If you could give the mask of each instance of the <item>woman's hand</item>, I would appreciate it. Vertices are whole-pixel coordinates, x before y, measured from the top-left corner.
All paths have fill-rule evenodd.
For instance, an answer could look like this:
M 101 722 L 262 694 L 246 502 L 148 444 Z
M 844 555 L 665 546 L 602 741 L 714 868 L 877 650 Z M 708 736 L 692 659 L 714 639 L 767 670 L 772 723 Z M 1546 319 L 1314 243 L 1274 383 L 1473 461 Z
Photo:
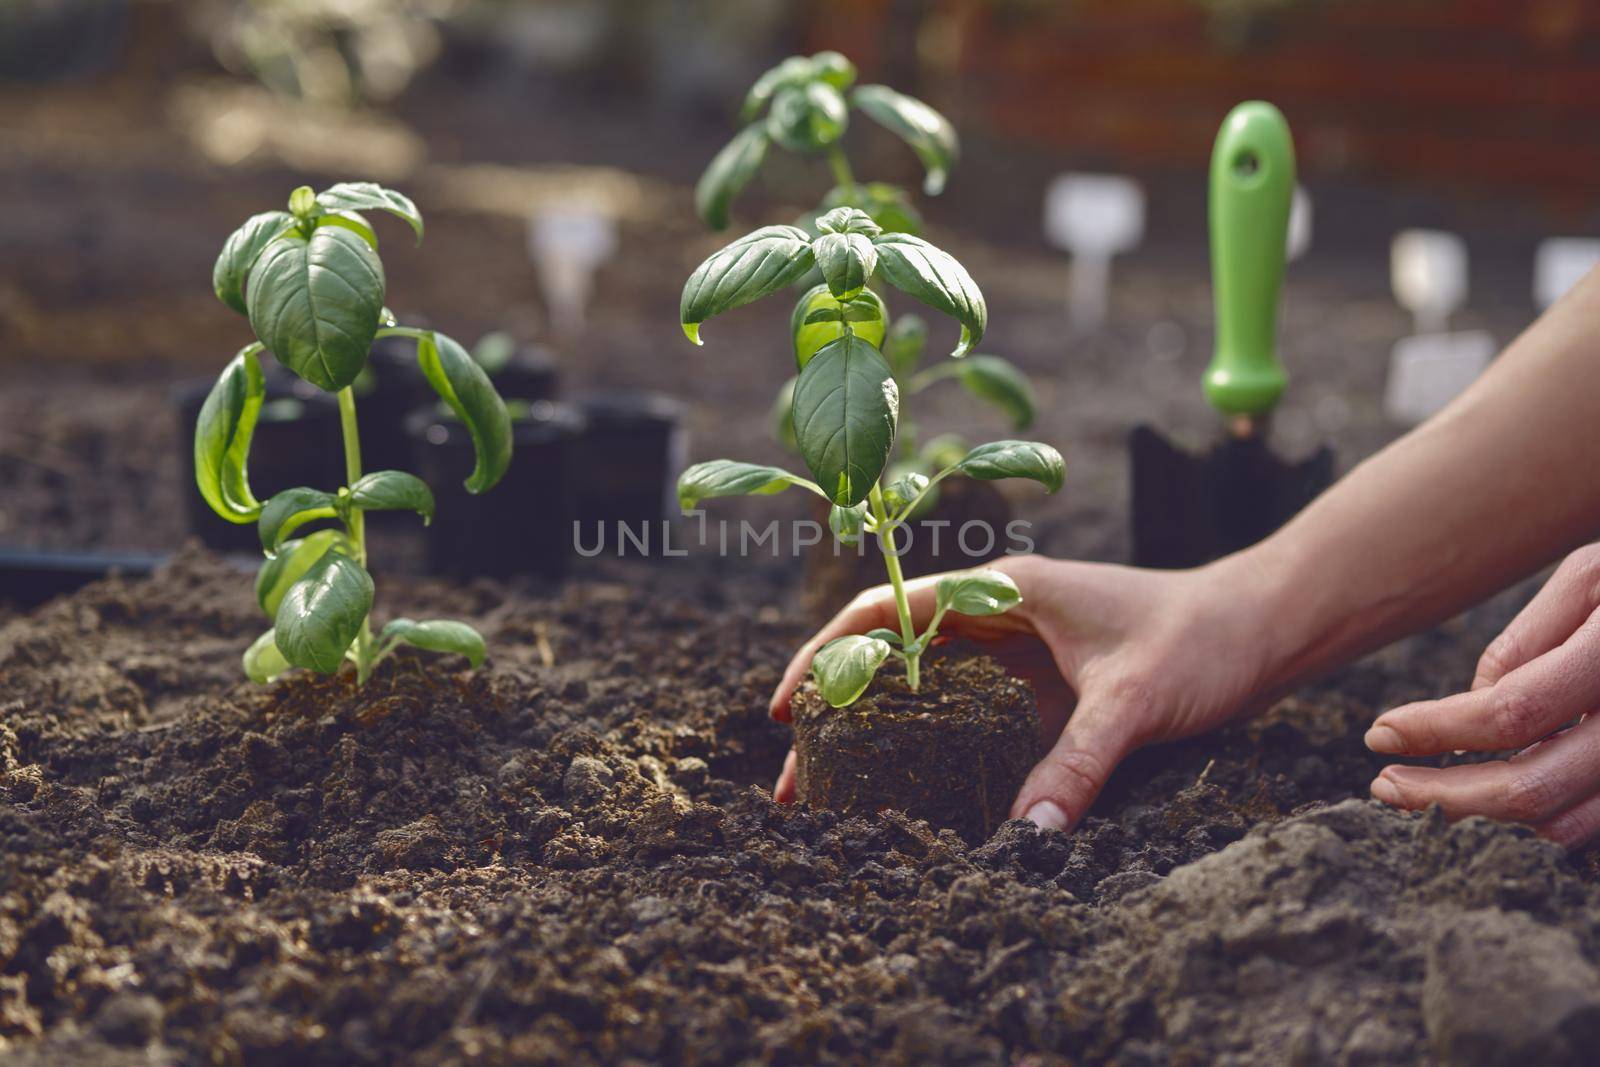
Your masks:
M 1030 773 L 1010 812 L 1049 829 L 1069 829 L 1082 818 L 1116 766 L 1139 746 L 1199 734 L 1259 705 L 1266 691 L 1268 634 L 1274 615 L 1254 592 L 1263 583 L 1248 557 L 1235 557 L 1197 571 L 1162 572 L 1024 556 L 1005 558 L 989 566 L 1009 574 L 1023 594 L 1022 604 L 1007 613 L 986 618 L 947 615 L 941 635 L 977 641 L 1036 689 L 1048 753 Z M 889 586 L 879 586 L 860 595 L 797 652 L 771 700 L 772 716 L 788 722 L 790 696 L 807 675 L 815 652 L 837 636 L 899 625 Z M 923 627 L 932 613 L 937 575 L 907 584 L 915 624 Z M 791 750 L 773 794 L 781 802 L 794 800 L 794 755 Z
M 1600 838 L 1600 717 L 1590 714 L 1600 710 L 1600 544 L 1592 544 L 1570 555 L 1538 594 L 1484 652 L 1469 693 L 1406 705 L 1381 715 L 1365 737 L 1369 748 L 1384 755 L 1429 756 L 1448 752 L 1520 750 L 1508 759 L 1441 769 L 1398 765 L 1386 767 L 1370 787 L 1375 798 L 1406 809 L 1420 809 L 1437 802 L 1450 818 L 1477 815 L 1532 824 L 1541 833 L 1571 848 Z

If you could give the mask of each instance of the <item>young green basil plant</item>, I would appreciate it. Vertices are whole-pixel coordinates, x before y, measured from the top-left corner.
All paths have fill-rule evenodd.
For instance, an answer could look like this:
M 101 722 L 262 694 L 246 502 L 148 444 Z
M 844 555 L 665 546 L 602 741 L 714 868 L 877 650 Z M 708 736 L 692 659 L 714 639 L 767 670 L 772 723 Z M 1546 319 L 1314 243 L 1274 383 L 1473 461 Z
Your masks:
M 900 290 L 960 323 L 960 340 L 951 358 L 960 361 L 981 339 L 987 327 L 987 305 L 966 269 L 950 255 L 914 235 L 884 231 L 860 209 L 838 208 L 819 219 L 818 237 L 792 226 L 769 226 L 752 232 L 711 255 L 686 281 L 679 316 L 686 335 L 698 345 L 703 321 L 778 291 L 813 268 L 821 269 L 827 292 L 805 294 L 791 321 L 798 371 L 790 416 L 796 447 L 813 477 L 808 479 L 777 467 L 720 459 L 693 465 L 679 477 L 678 498 L 685 513 L 706 499 L 734 495 L 771 495 L 796 485 L 830 502 L 829 525 L 839 539 L 853 543 L 866 533 L 876 536 L 896 602 L 899 629 L 841 638 L 821 649 L 811 664 L 821 695 L 837 708 L 855 701 L 890 654 L 903 659 L 910 689 L 920 686 L 920 662 L 946 613 L 992 616 L 1021 602 L 1016 586 L 1000 572 L 978 570 L 949 575 L 938 584 L 935 615 L 921 634 L 913 626 L 895 535 L 941 480 L 957 474 L 984 480 L 1028 477 L 1055 493 L 1064 482 L 1064 460 L 1054 448 L 1035 442 L 1008 440 L 979 445 L 954 458 L 930 476 L 912 472 L 886 480 L 899 420 L 900 384 L 880 345 L 887 336 L 883 301 L 867 284 L 874 280 Z
M 857 182 L 841 144 L 853 108 L 904 140 L 917 155 L 925 170 L 924 192 L 938 196 L 959 153 L 959 141 L 951 123 L 930 105 L 882 85 L 854 85 L 857 73 L 853 64 L 839 52 L 825 51 L 809 57 L 790 57 L 762 75 L 746 96 L 739 116 L 744 126 L 710 162 L 696 186 L 696 208 L 704 223 L 717 231 L 728 227 L 732 202 L 760 169 L 770 146 L 777 145 L 797 155 L 825 155 L 836 184 L 824 197 L 818 214 L 840 207 L 855 207 L 867 213 L 885 231 L 921 233 L 922 221 L 906 190 L 886 182 Z
M 286 210 L 253 215 L 228 238 L 214 266 L 216 296 L 247 318 L 256 337 L 224 368 L 201 409 L 193 442 L 198 490 L 218 515 L 237 524 L 256 523 L 266 558 L 255 583 L 258 604 L 274 624 L 250 646 L 242 661 L 250 679 L 263 684 L 294 665 L 330 675 L 350 660 L 363 684 L 379 662 L 401 645 L 464 654 L 475 668 L 485 657 L 484 639 L 470 627 L 457 621 L 393 619 L 375 637 L 369 621 L 375 586 L 368 572 L 364 514 L 374 510 L 410 510 L 430 522 L 435 508 L 432 492 L 418 477 L 402 471 L 363 472 L 353 384 L 364 368 L 374 339 L 394 335 L 414 339 L 421 372 L 467 429 L 475 448 L 475 466 L 465 485 L 473 493 L 487 491 L 502 477 L 511 456 L 511 421 L 486 373 L 457 342 L 438 332 L 399 326 L 385 306 L 386 284 L 376 234 L 363 211 L 383 211 L 407 221 L 421 243 L 424 221 L 411 199 L 370 182 L 339 183 L 317 194 L 306 186 L 294 190 Z M 304 487 L 285 489 L 263 503 L 252 494 L 247 472 L 252 437 L 265 397 L 265 381 L 258 357 L 265 350 L 300 378 L 338 397 L 347 483 L 332 490 Z M 307 524 L 327 521 L 337 525 L 296 537 Z

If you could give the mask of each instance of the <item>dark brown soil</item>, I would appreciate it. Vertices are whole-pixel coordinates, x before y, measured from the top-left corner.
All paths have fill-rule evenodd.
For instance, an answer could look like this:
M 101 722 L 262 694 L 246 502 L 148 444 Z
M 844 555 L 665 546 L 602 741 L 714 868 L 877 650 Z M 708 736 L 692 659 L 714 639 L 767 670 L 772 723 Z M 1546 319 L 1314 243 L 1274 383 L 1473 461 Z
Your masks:
M 460 615 L 481 625 L 493 650 L 485 671 L 458 674 L 459 660 L 401 658 L 358 694 L 344 681 L 295 677 L 264 691 L 238 681 L 237 655 L 263 623 L 239 574 L 201 555 L 145 583 L 108 582 L 0 627 L 0 1053 L 7 1063 L 987 1063 L 1580 1062 L 1600 1006 L 1600 892 L 1555 849 L 1519 829 L 1400 815 L 1359 798 L 1376 766 L 1359 742 L 1374 699 L 1413 687 L 1418 663 L 1450 670 L 1459 635 L 1406 644 L 1338 680 L 1347 697 L 1317 691 L 1221 736 L 1147 752 L 1128 763 L 1080 832 L 1066 836 L 1013 821 L 976 849 L 893 811 L 866 819 L 771 803 L 766 790 L 788 740 L 764 715 L 764 700 L 801 628 L 778 611 L 782 590 L 661 569 L 581 582 L 552 598 L 481 584 L 463 589 L 379 579 L 384 611 Z
M 955 832 L 971 844 L 982 844 L 1006 818 L 1013 799 L 1040 754 L 1038 708 L 1030 685 L 1009 675 L 997 661 L 969 647 L 942 647 L 924 657 L 919 688 L 915 693 L 907 687 L 904 662 L 894 659 L 886 663 L 862 697 L 845 708 L 832 708 L 808 680 L 793 700 L 798 799 L 804 803 L 849 815 L 872 815 L 890 808 Z

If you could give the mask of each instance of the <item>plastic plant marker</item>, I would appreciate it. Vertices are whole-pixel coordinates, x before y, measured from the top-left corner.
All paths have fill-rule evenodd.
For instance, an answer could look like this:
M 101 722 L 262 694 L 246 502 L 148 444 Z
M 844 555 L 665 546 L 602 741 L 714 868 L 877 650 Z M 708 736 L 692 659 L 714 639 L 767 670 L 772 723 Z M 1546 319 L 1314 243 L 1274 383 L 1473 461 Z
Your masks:
M 1391 286 L 1397 302 L 1413 314 L 1415 322 L 1414 333 L 1445 333 L 1450 315 L 1459 309 L 1465 301 L 1468 289 L 1468 255 L 1464 241 L 1455 234 L 1434 230 L 1410 229 L 1398 233 L 1391 244 Z
M 1204 396 L 1223 418 L 1227 431 L 1218 445 L 1203 455 L 1190 455 L 1149 426 L 1136 427 L 1131 437 L 1134 562 L 1142 566 L 1189 567 L 1250 545 L 1273 531 L 1332 481 L 1332 453 L 1325 447 L 1299 463 L 1275 457 L 1266 444 L 1269 419 L 1288 381 L 1276 352 L 1278 308 L 1295 177 L 1294 154 L 1287 123 L 1275 107 L 1263 102 L 1245 102 L 1230 111 L 1218 135 L 1211 158 L 1209 208 L 1216 325 L 1215 353 L 1203 379 Z
M 615 221 L 608 214 L 587 206 L 570 205 L 542 209 L 530 218 L 528 238 L 529 255 L 537 270 L 546 304 L 557 332 L 575 338 L 583 332 L 595 273 L 615 252 L 617 245 Z
M 1561 237 L 1547 239 L 1540 244 L 1536 253 L 1533 292 L 1536 304 L 1542 310 L 1553 304 L 1600 262 L 1600 239 Z
M 1113 256 L 1134 250 L 1142 240 L 1145 220 L 1145 199 L 1142 187 L 1131 179 L 1114 174 L 1066 173 L 1054 179 L 1046 193 L 1044 227 L 1048 240 L 1072 254 L 1068 302 L 1069 315 L 1075 328 L 1088 332 L 1104 324 L 1109 304 L 1110 264 Z
M 1409 426 L 1421 423 L 1443 408 L 1470 385 L 1489 364 L 1496 351 L 1494 337 L 1485 331 L 1465 331 L 1446 334 L 1423 334 L 1400 339 L 1393 348 L 1384 401 L 1385 414 L 1395 422 Z

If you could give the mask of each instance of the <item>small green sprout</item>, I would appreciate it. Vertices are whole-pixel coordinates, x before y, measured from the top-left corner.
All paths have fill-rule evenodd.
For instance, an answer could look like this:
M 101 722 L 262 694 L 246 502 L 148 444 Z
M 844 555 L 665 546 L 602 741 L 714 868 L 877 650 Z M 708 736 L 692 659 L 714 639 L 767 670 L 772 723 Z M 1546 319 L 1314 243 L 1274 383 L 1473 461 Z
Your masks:
M 811 664 L 821 692 L 835 707 L 855 701 L 890 654 L 904 660 L 909 688 L 919 688 L 919 664 L 946 613 L 992 616 L 1021 602 L 1015 586 L 1001 573 L 981 570 L 949 575 L 937 585 L 935 614 L 922 634 L 913 629 L 895 535 L 943 479 L 958 474 L 982 480 L 1028 477 L 1055 493 L 1064 481 L 1064 462 L 1056 449 L 1034 442 L 1007 440 L 981 445 L 957 454 L 939 453 L 940 465 L 931 475 L 913 471 L 888 477 L 900 415 L 900 376 L 879 345 L 890 338 L 883 301 L 867 284 L 877 281 L 902 291 L 960 323 L 961 335 L 950 365 L 958 366 L 987 329 L 987 303 L 965 268 L 949 254 L 915 236 L 884 231 L 859 209 L 838 208 L 819 219 L 816 238 L 795 227 L 769 226 L 748 234 L 710 256 L 686 281 L 679 315 L 686 335 L 699 344 L 699 326 L 707 319 L 772 294 L 815 267 L 821 269 L 826 289 L 803 294 L 790 321 L 798 370 L 787 415 L 795 445 L 813 478 L 808 479 L 779 468 L 720 459 L 694 465 L 679 476 L 678 498 L 685 513 L 706 499 L 734 495 L 771 495 L 796 485 L 830 502 L 829 526 L 840 539 L 854 544 L 864 532 L 876 536 L 895 598 L 900 628 L 838 639 L 821 649 Z M 1006 390 L 992 382 L 984 387 L 996 395 Z
M 797 155 L 825 155 L 836 185 L 824 196 L 818 214 L 840 207 L 854 207 L 867 213 L 883 231 L 919 233 L 923 223 L 906 190 L 884 182 L 857 182 L 841 144 L 853 108 L 895 134 L 911 147 L 925 168 L 924 192 L 931 196 L 941 193 L 959 153 L 959 142 L 952 124 L 928 104 L 882 85 L 854 86 L 857 71 L 841 53 L 826 51 L 809 57 L 791 56 L 761 76 L 746 96 L 739 118 L 745 125 L 711 161 L 695 188 L 696 208 L 705 225 L 720 231 L 729 225 L 732 202 L 760 169 L 770 146 L 775 144 Z
M 375 637 L 369 621 L 375 590 L 367 565 L 364 514 L 374 510 L 410 510 L 431 522 L 434 496 L 420 479 L 403 471 L 362 472 L 353 383 L 365 366 L 374 339 L 397 335 L 415 340 L 421 373 L 468 429 L 476 451 L 475 468 L 465 484 L 472 493 L 487 491 L 502 477 L 511 457 L 511 424 L 507 409 L 478 363 L 457 342 L 435 331 L 400 327 L 385 306 L 385 277 L 374 230 L 362 211 L 383 211 L 407 221 L 421 242 L 423 218 L 408 197 L 372 183 L 351 181 L 315 193 L 308 186 L 293 190 L 286 210 L 255 214 L 228 238 L 215 264 L 213 282 L 218 299 L 247 317 L 257 340 L 241 349 L 220 375 L 198 415 L 194 445 L 198 490 L 218 515 L 237 524 L 256 523 L 266 559 L 255 582 L 258 603 L 274 624 L 252 644 L 242 659 L 247 676 L 263 684 L 294 665 L 330 675 L 353 661 L 358 683 L 365 683 L 378 663 L 401 645 L 464 654 L 475 668 L 485 658 L 484 640 L 470 627 L 456 621 L 394 619 Z M 301 486 L 284 490 L 262 503 L 253 495 L 246 475 L 252 435 L 264 401 L 266 385 L 258 357 L 264 350 L 305 381 L 337 396 L 343 433 L 346 484 L 331 491 Z M 330 521 L 337 525 L 297 537 L 306 524 Z

